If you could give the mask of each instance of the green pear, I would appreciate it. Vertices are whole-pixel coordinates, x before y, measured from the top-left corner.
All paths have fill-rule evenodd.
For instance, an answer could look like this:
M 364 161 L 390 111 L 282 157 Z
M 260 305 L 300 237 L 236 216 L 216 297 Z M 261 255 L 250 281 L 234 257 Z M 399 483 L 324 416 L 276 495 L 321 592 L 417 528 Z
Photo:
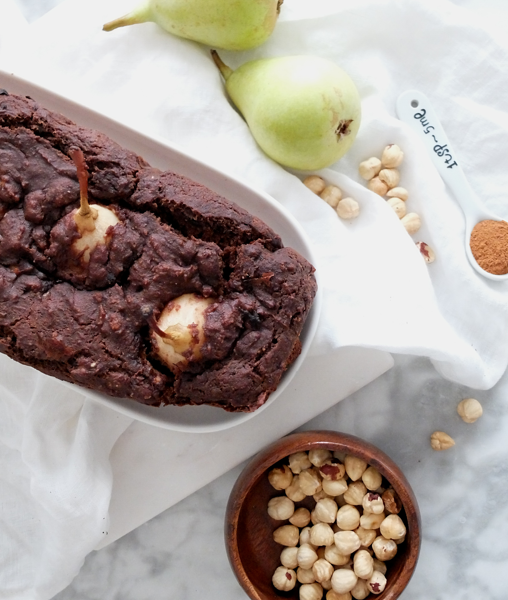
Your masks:
M 212 47 L 230 50 L 246 50 L 260 45 L 268 39 L 274 29 L 282 0 L 146 0 L 140 6 L 124 16 L 105 24 L 102 29 L 108 31 L 125 26 L 152 21 L 174 35 L 196 41 Z
M 282 165 L 299 170 L 317 170 L 328 166 L 340 159 L 351 147 L 359 129 L 361 117 L 361 103 L 358 91 L 350 77 L 332 61 L 314 56 L 295 56 L 254 60 L 246 63 L 234 71 L 223 63 L 215 51 L 212 55 L 224 78 L 227 92 L 232 101 L 246 121 L 254 138 L 267 155 Z

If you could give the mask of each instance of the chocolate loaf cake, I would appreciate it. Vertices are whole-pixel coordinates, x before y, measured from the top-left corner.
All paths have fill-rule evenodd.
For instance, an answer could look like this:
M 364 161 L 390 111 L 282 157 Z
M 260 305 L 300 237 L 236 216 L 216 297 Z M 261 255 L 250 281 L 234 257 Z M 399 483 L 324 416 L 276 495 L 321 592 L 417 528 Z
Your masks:
M 214 405 L 229 411 L 253 411 L 264 403 L 300 350 L 300 334 L 317 290 L 312 266 L 293 249 L 283 247 L 280 237 L 261 220 L 203 186 L 173 172 L 161 172 L 99 132 L 82 127 L 26 98 L 0 91 L 0 351 L 47 374 L 116 397 L 128 398 L 149 405 Z

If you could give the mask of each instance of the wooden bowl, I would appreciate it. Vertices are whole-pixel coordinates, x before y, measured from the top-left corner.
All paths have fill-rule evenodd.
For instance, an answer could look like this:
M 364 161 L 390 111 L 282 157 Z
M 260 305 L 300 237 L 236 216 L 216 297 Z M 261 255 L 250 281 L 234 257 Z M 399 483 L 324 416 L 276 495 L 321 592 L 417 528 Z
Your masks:
M 397 556 L 388 562 L 387 583 L 384 591 L 380 594 L 371 594 L 368 599 L 393 600 L 399 596 L 408 583 L 415 569 L 420 549 L 420 515 L 416 499 L 408 482 L 399 468 L 388 456 L 375 446 L 354 436 L 333 431 L 308 431 L 289 435 L 273 443 L 254 457 L 244 469 L 232 490 L 227 507 L 225 525 L 225 541 L 230 564 L 240 584 L 251 599 L 256 600 L 298 599 L 298 585 L 290 592 L 279 592 L 272 584 L 272 575 L 280 563 L 281 546 L 273 541 L 272 532 L 284 523 L 272 519 L 267 512 L 268 500 L 285 492 L 273 489 L 268 480 L 268 472 L 290 454 L 315 448 L 324 448 L 357 456 L 376 468 L 390 483 L 401 499 L 403 506 L 400 516 L 405 520 L 407 530 L 406 539 L 398 548 Z

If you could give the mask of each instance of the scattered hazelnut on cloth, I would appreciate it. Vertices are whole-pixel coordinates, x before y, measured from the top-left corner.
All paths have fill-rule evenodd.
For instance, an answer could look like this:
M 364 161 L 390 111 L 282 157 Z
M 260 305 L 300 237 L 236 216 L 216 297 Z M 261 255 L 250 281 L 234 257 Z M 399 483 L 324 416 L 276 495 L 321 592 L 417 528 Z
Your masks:
M 306 177 L 303 182 L 305 186 L 309 188 L 313 192 L 318 195 L 322 193 L 326 186 L 325 181 L 319 176 L 315 175 L 311 175 Z
M 423 257 L 426 263 L 430 263 L 434 262 L 435 258 L 435 254 L 433 250 L 427 243 L 423 242 L 415 242 L 417 248 Z
M 360 212 L 360 207 L 358 202 L 354 199 L 349 197 L 343 198 L 342 190 L 338 186 L 331 184 L 327 184 L 319 175 L 313 175 L 306 177 L 303 181 L 304 185 L 321 198 L 335 210 L 340 219 L 349 220 L 356 218 Z
M 359 173 L 362 178 L 368 181 L 378 175 L 382 167 L 382 164 L 380 159 L 376 157 L 372 157 L 360 163 L 359 168 Z
M 403 160 L 404 156 L 403 152 L 398 145 L 394 144 L 390 144 L 384 148 L 381 159 L 381 163 L 383 167 L 388 168 L 394 168 L 400 166 Z

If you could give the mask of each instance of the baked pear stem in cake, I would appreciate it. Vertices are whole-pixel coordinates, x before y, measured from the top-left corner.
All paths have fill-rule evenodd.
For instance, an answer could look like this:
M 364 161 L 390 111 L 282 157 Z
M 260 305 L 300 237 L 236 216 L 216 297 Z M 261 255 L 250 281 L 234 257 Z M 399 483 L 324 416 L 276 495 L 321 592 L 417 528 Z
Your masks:
M 83 152 L 79 149 L 74 149 L 71 153 L 71 157 L 76 167 L 80 190 L 80 208 L 75 211 L 73 216 L 80 237 L 75 240 L 72 245 L 74 250 L 78 255 L 82 255 L 83 262 L 88 263 L 90 259 L 90 255 L 98 245 L 107 244 L 110 237 L 108 230 L 118 224 L 119 220 L 114 211 L 105 207 L 95 204 L 89 204 L 88 199 L 88 175 Z
M 158 320 L 152 319 L 151 323 L 153 344 L 159 359 L 172 370 L 180 371 L 191 361 L 195 361 L 201 359 L 201 348 L 205 340 L 204 325 L 206 317 L 205 311 L 215 300 L 191 293 L 177 297 L 163 309 Z

